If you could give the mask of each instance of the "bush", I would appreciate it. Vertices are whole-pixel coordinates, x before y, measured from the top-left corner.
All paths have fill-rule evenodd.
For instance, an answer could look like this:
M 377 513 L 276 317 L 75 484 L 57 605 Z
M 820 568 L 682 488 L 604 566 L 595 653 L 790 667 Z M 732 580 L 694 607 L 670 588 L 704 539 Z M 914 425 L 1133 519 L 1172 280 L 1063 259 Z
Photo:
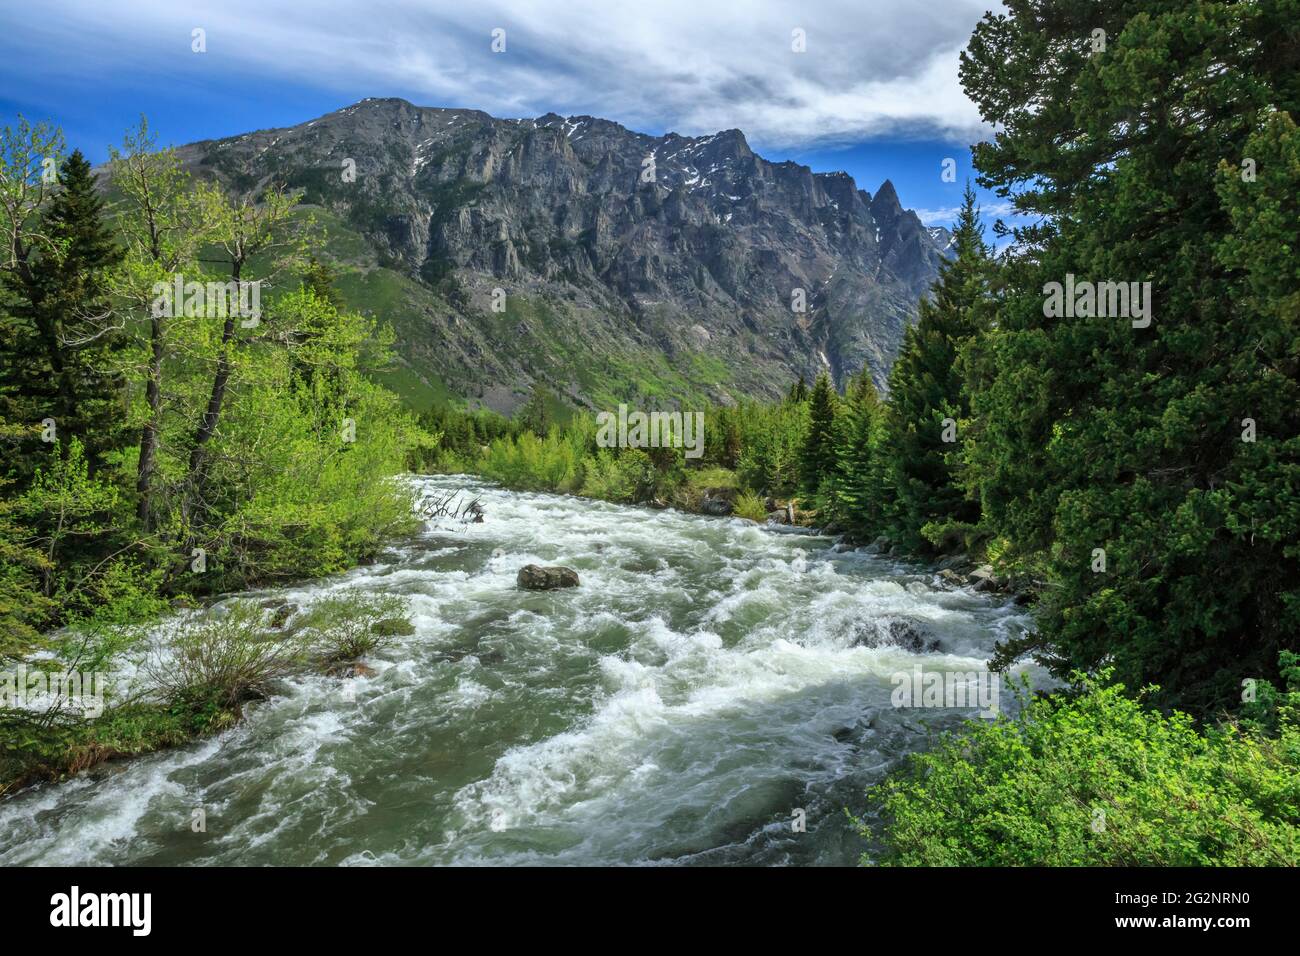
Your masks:
M 584 477 L 581 492 L 584 496 L 616 502 L 631 503 L 645 501 L 654 496 L 656 484 L 656 471 L 650 457 L 641 449 L 627 449 L 617 453 L 601 448 L 595 455 L 587 457 L 583 462 Z
M 302 630 L 312 632 L 313 645 L 327 665 L 354 661 L 374 651 L 394 637 L 415 632 L 405 612 L 405 601 L 396 595 L 367 595 L 352 589 L 317 602 L 300 620 Z
M 756 495 L 748 492 L 744 492 L 737 496 L 733 504 L 733 514 L 739 517 L 759 522 L 765 521 L 767 513 L 763 499 Z
M 255 602 L 240 600 L 196 626 L 185 620 L 176 620 L 165 627 L 163 644 L 146 663 L 145 672 L 162 698 L 170 704 L 199 708 L 206 705 L 237 710 L 243 702 L 264 696 L 272 682 L 285 676 L 307 660 L 309 646 L 298 631 L 290 635 L 273 634 L 267 630 L 264 613 Z
M 1281 735 L 1276 739 L 1230 724 L 1199 732 L 1186 714 L 1160 715 L 1124 694 L 1122 686 L 1083 681 L 1081 694 L 1036 699 L 1014 719 L 972 723 L 965 734 L 945 735 L 933 751 L 912 757 L 905 770 L 889 779 L 874 795 L 885 819 L 886 863 L 906 865 L 997 866 L 1118 866 L 1300 865 L 1300 732 L 1294 706 L 1280 708 Z

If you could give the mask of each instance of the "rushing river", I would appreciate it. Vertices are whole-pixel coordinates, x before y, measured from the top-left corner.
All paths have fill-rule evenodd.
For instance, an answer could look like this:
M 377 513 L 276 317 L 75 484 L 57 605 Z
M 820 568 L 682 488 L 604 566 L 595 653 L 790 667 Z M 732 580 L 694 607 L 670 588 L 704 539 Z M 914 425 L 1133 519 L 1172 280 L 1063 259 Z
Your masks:
M 801 531 L 550 495 L 510 493 L 461 478 L 419 479 L 430 488 L 465 487 L 482 498 L 485 522 L 431 530 L 370 566 L 336 578 L 253 596 L 282 597 L 301 605 L 347 586 L 406 596 L 416 631 L 375 654 L 369 678 L 306 676 L 289 681 L 275 697 L 249 707 L 246 722 L 221 736 L 168 752 L 108 764 L 62 785 L 35 787 L 0 801 L 0 865 L 33 864 L 847 864 L 870 848 L 843 812 L 864 810 L 866 790 L 903 756 L 974 710 L 892 708 L 890 675 L 923 667 L 968 672 L 986 661 L 996 640 L 1027 628 L 1028 618 L 1004 599 L 940 588 L 932 573 L 859 551 L 835 551 L 833 540 Z M 571 565 L 582 577 L 578 589 L 539 593 L 516 590 L 515 572 L 527 563 Z M 918 654 L 874 639 L 902 619 L 919 624 L 939 645 Z M 200 807 L 207 821 L 203 833 L 190 825 Z

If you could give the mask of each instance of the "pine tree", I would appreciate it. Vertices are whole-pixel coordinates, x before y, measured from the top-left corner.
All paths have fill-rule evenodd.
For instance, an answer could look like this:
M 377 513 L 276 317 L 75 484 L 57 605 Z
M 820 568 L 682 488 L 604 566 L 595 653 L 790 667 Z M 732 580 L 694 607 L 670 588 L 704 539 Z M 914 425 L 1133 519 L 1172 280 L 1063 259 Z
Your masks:
M 97 194 L 91 167 L 79 151 L 74 151 L 59 168 L 58 188 L 44 212 L 41 225 L 46 240 L 28 256 L 21 269 L 9 275 L 6 283 L 15 301 L 10 310 L 13 320 L 0 346 L 0 391 L 26 406 L 18 414 L 52 419 L 65 448 L 70 437 L 80 438 L 92 473 L 100 465 L 103 453 L 122 444 L 123 380 L 112 359 L 125 343 L 125 337 L 113 321 L 106 302 L 109 272 L 122 258 L 103 217 L 103 201 Z M 12 407 L 7 417 L 16 417 Z
M 821 490 L 823 482 L 832 476 L 836 467 L 835 434 L 836 394 L 827 372 L 822 372 L 817 377 L 809 399 L 809 421 L 800 456 L 800 474 L 802 488 L 805 494 L 814 495 Z
M 800 403 L 806 401 L 809 396 L 809 392 L 805 377 L 801 374 L 798 380 L 792 385 L 787 397 L 788 402 Z
M 837 417 L 836 464 L 834 479 L 834 513 L 838 522 L 860 538 L 875 533 L 880 529 L 883 517 L 882 507 L 884 491 L 881 469 L 881 445 L 884 432 L 885 408 L 866 369 L 849 384 L 842 413 Z
M 970 417 L 969 401 L 958 360 L 964 345 L 979 335 L 986 325 L 991 262 L 973 190 L 967 185 L 954 234 L 955 258 L 943 264 L 929 295 L 919 305 L 917 323 L 906 330 L 900 354 L 891 372 L 886 455 L 890 469 L 887 511 L 890 536 L 913 551 L 928 551 L 934 546 L 921 532 L 930 524 L 931 530 L 978 521 L 978 507 L 959 485 L 956 475 L 962 430 Z
M 981 431 L 968 456 L 986 524 L 1036 577 L 1045 578 L 1035 636 L 1005 652 L 1035 651 L 1061 674 L 1108 665 L 1130 689 L 1158 683 L 1157 702 L 1205 714 L 1240 705 L 1244 680 L 1278 680 L 1278 652 L 1300 648 L 1300 366 L 1296 249 L 1300 247 L 1300 86 L 1296 82 L 1294 3 L 1098 4 L 1074 0 L 1007 0 L 1005 13 L 984 17 L 962 59 L 962 86 L 998 135 L 974 151 L 983 182 L 1016 193 L 1018 207 L 1039 222 L 1015 237 L 1026 252 L 1009 265 L 994 328 L 982 347 L 988 380 L 974 396 Z M 1046 302 L 1049 282 L 1089 290 L 1103 283 L 1122 283 L 1133 301 L 1060 312 Z
M 548 389 L 539 384 L 534 384 L 529 398 L 519 413 L 519 421 L 522 427 L 540 437 L 545 437 L 549 431 L 552 424 L 552 415 L 550 409 L 552 397 Z

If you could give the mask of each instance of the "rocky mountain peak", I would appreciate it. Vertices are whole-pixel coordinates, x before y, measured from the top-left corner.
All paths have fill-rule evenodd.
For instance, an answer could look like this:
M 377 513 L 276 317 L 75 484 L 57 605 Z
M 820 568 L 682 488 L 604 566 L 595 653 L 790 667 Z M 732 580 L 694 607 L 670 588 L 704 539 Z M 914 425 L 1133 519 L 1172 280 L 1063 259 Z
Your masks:
M 678 401 L 697 393 L 723 402 L 748 394 L 776 395 L 795 378 L 829 366 L 840 380 L 865 366 L 882 385 L 905 326 L 946 252 L 938 239 L 904 208 L 888 179 L 872 198 L 844 172 L 817 173 L 796 162 L 773 163 L 754 153 L 738 128 L 698 137 L 636 133 L 608 119 L 547 113 L 535 118 L 500 119 L 476 110 L 416 106 L 400 98 L 366 99 L 305 124 L 184 146 L 180 154 L 195 172 L 248 191 L 275 180 L 298 190 L 354 238 L 345 266 L 372 284 L 389 275 L 405 290 L 401 299 L 404 358 L 416 378 L 509 409 L 539 380 L 581 404 L 617 398 L 633 381 L 672 380 Z M 357 170 L 353 182 L 329 173 L 349 159 Z M 504 294 L 507 320 L 492 311 L 493 294 Z M 362 288 L 353 304 L 366 307 Z

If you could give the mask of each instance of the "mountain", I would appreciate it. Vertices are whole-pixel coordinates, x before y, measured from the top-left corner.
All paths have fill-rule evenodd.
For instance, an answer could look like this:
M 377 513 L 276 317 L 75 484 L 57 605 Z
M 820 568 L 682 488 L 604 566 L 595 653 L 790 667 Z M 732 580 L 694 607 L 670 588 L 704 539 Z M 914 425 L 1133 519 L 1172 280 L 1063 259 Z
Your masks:
M 606 407 L 623 400 L 651 404 L 780 395 L 796 377 L 829 369 L 838 381 L 866 366 L 882 385 L 906 325 L 945 255 L 949 237 L 904 210 L 890 181 L 871 196 L 844 173 L 816 173 L 794 162 L 772 163 L 753 153 L 739 129 L 698 138 L 641 134 L 591 116 L 498 119 L 476 110 L 418 107 L 400 99 L 368 99 L 304 124 L 182 146 L 178 153 L 193 172 L 246 192 L 276 181 L 303 191 L 303 201 L 330 233 L 323 257 L 335 260 L 345 300 L 393 322 L 402 362 L 392 382 L 417 405 L 454 396 L 509 412 L 540 382 L 579 406 Z

